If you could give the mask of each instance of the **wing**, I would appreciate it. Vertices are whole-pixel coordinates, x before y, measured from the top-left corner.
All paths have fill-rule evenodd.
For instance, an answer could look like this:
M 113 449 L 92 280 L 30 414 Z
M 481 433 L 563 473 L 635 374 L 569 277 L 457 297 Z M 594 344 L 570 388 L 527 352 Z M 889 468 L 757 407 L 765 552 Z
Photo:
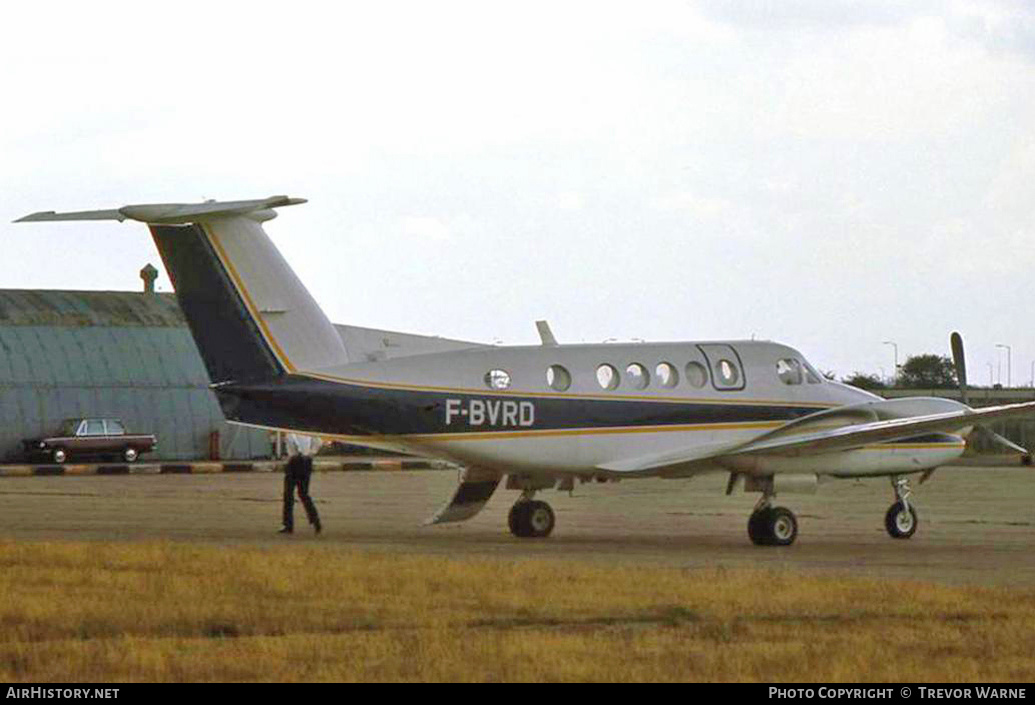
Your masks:
M 726 445 L 697 446 L 680 451 L 604 464 L 598 467 L 602 470 L 632 474 L 651 474 L 689 469 L 735 457 L 755 455 L 802 456 L 851 450 L 870 444 L 908 438 L 934 432 L 956 432 L 979 423 L 985 423 L 999 419 L 1035 414 L 1035 401 L 973 410 L 964 406 L 952 411 L 901 418 L 853 423 L 821 430 L 806 430 L 787 436 L 786 430 L 799 428 L 805 419 L 792 422 L 772 432 L 745 443 Z M 825 418 L 830 412 L 821 412 Z

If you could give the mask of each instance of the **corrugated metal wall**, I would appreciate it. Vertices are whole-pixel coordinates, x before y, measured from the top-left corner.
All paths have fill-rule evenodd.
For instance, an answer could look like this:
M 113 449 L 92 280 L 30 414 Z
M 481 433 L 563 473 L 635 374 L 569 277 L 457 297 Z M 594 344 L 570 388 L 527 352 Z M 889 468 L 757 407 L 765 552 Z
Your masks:
M 160 452 L 146 459 L 199 459 L 209 457 L 209 438 L 212 431 L 219 431 L 223 458 L 268 457 L 271 448 L 266 432 L 227 425 L 209 386 L 208 376 L 173 295 L 126 292 L 92 292 L 0 290 L 0 458 L 9 458 L 24 438 L 54 432 L 62 419 L 77 416 L 111 416 L 123 419 L 130 430 L 157 434 Z

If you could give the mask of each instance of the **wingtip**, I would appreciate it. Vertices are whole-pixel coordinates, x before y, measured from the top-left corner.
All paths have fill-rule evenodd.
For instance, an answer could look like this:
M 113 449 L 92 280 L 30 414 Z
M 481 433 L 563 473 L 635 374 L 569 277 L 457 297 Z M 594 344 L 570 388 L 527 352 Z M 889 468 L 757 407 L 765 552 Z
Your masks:
M 46 212 L 38 212 L 26 215 L 13 221 L 13 223 L 30 222 L 40 219 L 47 216 L 53 216 L 57 214 L 53 211 L 48 211 Z

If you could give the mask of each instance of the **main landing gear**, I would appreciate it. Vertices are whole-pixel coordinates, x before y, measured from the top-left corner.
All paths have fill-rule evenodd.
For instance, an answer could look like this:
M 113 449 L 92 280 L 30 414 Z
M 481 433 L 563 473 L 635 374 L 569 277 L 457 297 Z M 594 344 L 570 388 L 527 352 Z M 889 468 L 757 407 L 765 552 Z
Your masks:
M 789 546 L 795 541 L 798 530 L 796 517 L 789 509 L 782 507 L 772 507 L 772 500 L 775 496 L 771 481 L 763 488 L 763 496 L 759 501 L 749 519 L 748 524 L 748 536 L 755 545 L 774 546 Z
M 888 510 L 885 517 L 885 527 L 890 536 L 897 539 L 909 539 L 915 532 L 918 525 L 918 518 L 915 509 L 909 501 L 911 491 L 908 479 L 900 476 L 894 476 L 891 481 L 897 500 Z
M 514 536 L 524 538 L 543 538 L 549 536 L 555 526 L 555 518 L 553 510 L 548 503 L 532 499 L 534 492 L 524 492 L 521 497 L 512 507 L 508 516 L 508 525 L 511 532 Z

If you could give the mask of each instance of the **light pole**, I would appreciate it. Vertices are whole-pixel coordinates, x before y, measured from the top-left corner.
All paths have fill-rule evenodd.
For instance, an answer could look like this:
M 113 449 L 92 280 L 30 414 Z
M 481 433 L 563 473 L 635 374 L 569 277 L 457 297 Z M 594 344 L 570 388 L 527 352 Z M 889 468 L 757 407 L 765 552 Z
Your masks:
M 892 345 L 894 349 L 894 359 L 893 380 L 893 384 L 897 384 L 899 367 L 898 364 L 898 347 L 896 342 L 892 341 L 883 341 L 883 344 L 888 345 Z
M 1007 388 L 1012 387 L 1012 349 L 1010 345 L 1002 344 L 996 344 L 996 348 L 1004 348 L 1007 350 L 1008 358 L 1008 381 Z M 1001 375 L 1000 377 L 1000 383 L 1001 381 Z

